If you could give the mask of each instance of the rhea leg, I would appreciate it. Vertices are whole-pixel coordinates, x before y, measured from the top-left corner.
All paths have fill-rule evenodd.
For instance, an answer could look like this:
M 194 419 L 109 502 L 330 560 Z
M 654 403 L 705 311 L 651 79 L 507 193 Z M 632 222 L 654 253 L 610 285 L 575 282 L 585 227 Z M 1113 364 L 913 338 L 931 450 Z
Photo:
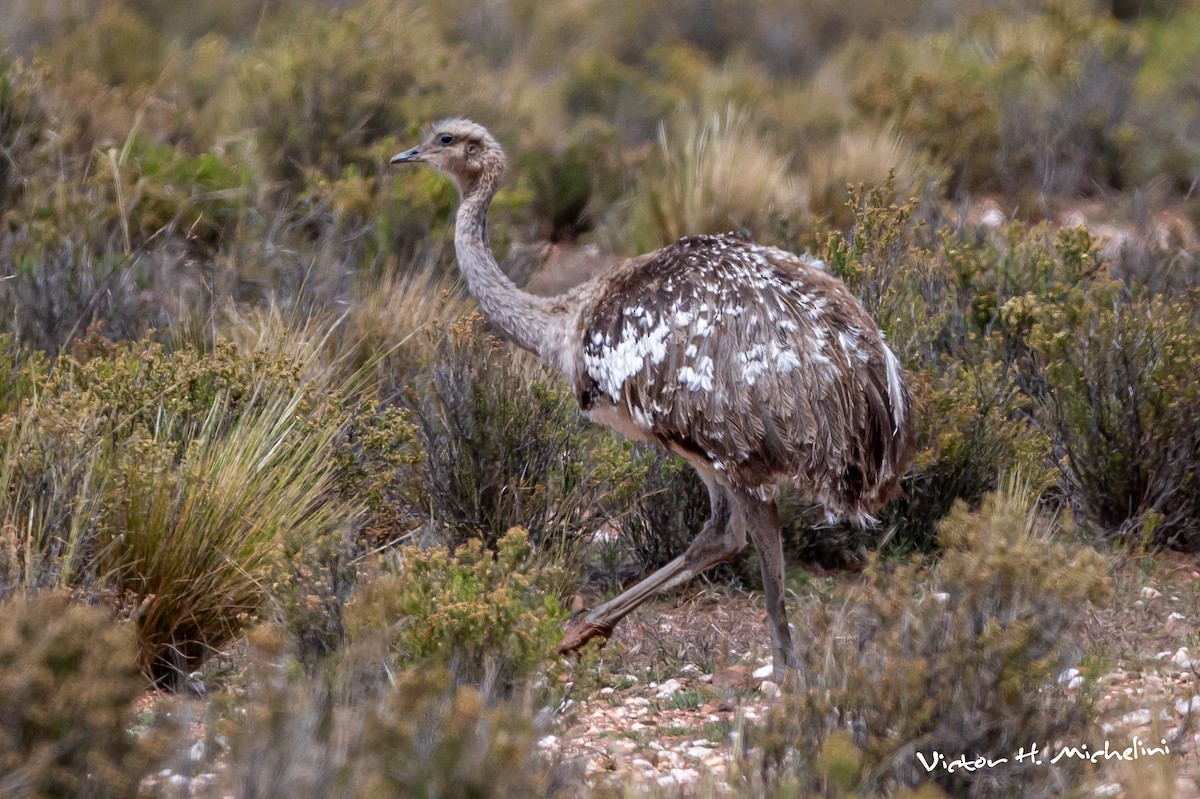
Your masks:
M 667 592 L 684 584 L 708 568 L 730 558 L 745 546 L 746 527 L 740 520 L 734 518 L 732 497 L 728 490 L 701 472 L 709 490 L 712 515 L 685 552 L 640 582 L 571 623 L 559 648 L 560 652 L 574 651 L 591 639 L 597 637 L 608 638 L 617 623 L 642 603 L 658 594 Z
M 748 493 L 738 492 L 734 498 L 735 506 L 734 515 L 740 518 L 758 552 L 769 626 L 773 647 L 773 668 L 775 681 L 781 685 L 786 676 L 786 669 L 798 669 L 799 665 L 790 634 L 784 598 L 784 564 L 781 528 L 776 504 L 773 499 L 764 500 Z

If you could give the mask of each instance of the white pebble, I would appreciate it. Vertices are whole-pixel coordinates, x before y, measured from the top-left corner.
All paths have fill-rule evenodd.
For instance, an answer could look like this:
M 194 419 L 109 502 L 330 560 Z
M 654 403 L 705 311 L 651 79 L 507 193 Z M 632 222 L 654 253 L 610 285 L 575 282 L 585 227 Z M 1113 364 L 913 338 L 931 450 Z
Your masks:
M 1059 675 L 1058 680 L 1058 684 L 1064 684 L 1070 690 L 1078 688 L 1084 683 L 1084 679 L 1079 670 L 1075 668 L 1068 668 Z
M 670 698 L 680 691 L 682 687 L 681 683 L 677 680 L 673 678 L 665 681 L 658 688 L 656 694 L 656 698 Z
M 1152 719 L 1151 709 L 1143 708 L 1126 714 L 1120 718 L 1120 724 L 1134 727 L 1147 725 L 1151 723 Z

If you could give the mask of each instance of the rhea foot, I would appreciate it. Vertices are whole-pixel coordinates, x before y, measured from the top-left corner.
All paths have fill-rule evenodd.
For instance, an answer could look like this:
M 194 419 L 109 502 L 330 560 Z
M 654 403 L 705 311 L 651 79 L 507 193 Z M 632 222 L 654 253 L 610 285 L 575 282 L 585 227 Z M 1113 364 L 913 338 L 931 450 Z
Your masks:
M 606 641 L 611 635 L 615 627 L 615 623 L 605 623 L 592 618 L 593 613 L 582 611 L 573 615 L 565 626 L 563 639 L 560 644 L 558 650 L 561 655 L 576 651 L 581 648 L 589 641 L 595 638 L 600 638 Z

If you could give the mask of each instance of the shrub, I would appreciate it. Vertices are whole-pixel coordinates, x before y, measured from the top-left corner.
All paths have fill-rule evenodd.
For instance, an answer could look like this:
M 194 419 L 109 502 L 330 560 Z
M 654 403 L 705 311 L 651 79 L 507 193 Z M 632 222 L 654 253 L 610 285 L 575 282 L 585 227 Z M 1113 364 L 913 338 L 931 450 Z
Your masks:
M 525 150 L 521 153 L 515 172 L 531 186 L 530 212 L 536 217 L 540 239 L 571 242 L 594 227 L 596 211 L 615 200 L 621 185 L 620 176 L 613 168 L 618 142 L 616 132 L 606 126 L 598 125 L 575 134 L 565 148 L 559 149 L 547 146 Z
M 1145 61 L 1134 80 L 1134 106 L 1137 122 L 1137 141 L 1128 154 L 1127 168 L 1133 181 L 1138 185 L 1148 183 L 1161 176 L 1166 178 L 1174 192 L 1188 198 L 1200 176 L 1200 118 L 1196 108 L 1197 86 L 1195 76 L 1186 66 L 1197 57 L 1197 44 L 1200 40 L 1200 9 L 1178 8 L 1165 18 L 1149 21 L 1145 26 Z
M 167 354 L 151 343 L 131 349 L 93 338 L 62 361 L 19 411 L 0 419 L 6 439 L 0 467 L 9 489 L 0 500 L 5 535 L 15 536 L 22 554 L 16 582 L 32 585 L 53 584 L 112 594 L 133 613 L 141 644 L 139 664 L 155 680 L 176 680 L 232 638 L 257 608 L 268 568 L 286 534 L 309 538 L 354 521 L 357 505 L 338 496 L 341 461 L 336 457 L 347 414 L 336 396 L 298 361 L 263 353 L 247 358 L 226 345 L 208 356 L 189 351 Z
M 883 185 L 889 181 L 902 196 L 909 196 L 925 188 L 924 184 L 931 182 L 930 170 L 923 160 L 893 128 L 887 126 L 875 128 L 867 126 L 862 128 L 844 128 L 827 144 L 810 147 L 806 153 L 797 195 L 803 199 L 806 214 L 816 216 L 839 228 L 851 221 L 848 217 L 852 208 L 847 186 L 870 188 Z
M 604 52 L 589 52 L 572 61 L 561 81 L 561 102 L 565 113 L 571 117 L 593 117 L 607 121 L 619 130 L 627 131 L 633 140 L 640 141 L 653 134 L 653 121 L 669 114 L 672 106 L 669 98 L 660 93 L 651 78 L 613 54 Z
M 630 465 L 634 470 L 627 477 L 631 484 L 633 494 L 626 500 L 633 508 L 627 509 L 620 526 L 622 542 L 632 553 L 643 569 L 659 568 L 683 552 L 708 519 L 711 511 L 707 488 L 691 466 L 681 459 L 658 450 L 639 453 L 639 457 Z
M 1195 298 L 1174 300 L 1165 298 L 1130 299 L 1118 284 L 1102 283 L 1073 293 L 1065 303 L 1040 306 L 1034 339 L 1047 389 L 1039 403 L 1059 457 L 1063 486 L 1099 538 L 1142 547 L 1166 546 L 1193 551 L 1200 549 L 1200 480 L 1196 476 L 1200 439 L 1200 390 L 1194 377 L 1200 369 L 1200 336 L 1196 329 Z
M 505 692 L 513 683 L 530 677 L 557 656 L 556 649 L 567 614 L 557 595 L 567 583 L 563 571 L 540 561 L 531 548 L 527 532 L 515 527 L 497 541 L 494 555 L 478 541 L 468 541 L 455 549 L 404 547 L 398 554 L 395 573 L 380 575 L 362 587 L 349 610 L 348 626 L 351 638 L 360 640 L 381 631 L 399 669 L 447 667 L 458 681 L 483 685 L 488 695 L 494 687 Z
M 363 401 L 353 412 L 340 439 L 337 450 L 338 465 L 337 478 L 338 491 L 343 497 L 352 498 L 365 508 L 358 539 L 373 545 L 390 543 L 410 533 L 419 523 L 420 513 L 410 502 L 418 490 L 414 485 L 415 473 L 422 456 L 416 441 L 415 427 L 409 422 L 407 413 L 394 406 L 375 406 L 371 401 Z
M 272 39 L 245 56 L 239 82 L 242 95 L 241 123 L 253 129 L 270 177 L 291 181 L 295 190 L 302 185 L 299 179 L 311 169 L 327 177 L 339 176 L 348 166 L 375 167 L 376 159 L 367 152 L 378 140 L 404 132 L 415 133 L 415 126 L 445 115 L 444 96 L 468 97 L 470 86 L 454 80 L 472 74 L 454 48 L 447 46 L 424 12 L 407 4 L 402 6 L 368 0 L 331 15 L 316 7 L 304 10 Z
M 31 346 L 54 352 L 95 324 L 103 324 L 111 337 L 134 337 L 150 330 L 184 326 L 204 309 L 206 267 L 193 256 L 210 254 L 244 210 L 243 171 L 212 152 L 191 155 L 183 148 L 161 142 L 180 133 L 161 107 L 122 90 L 97 85 L 86 72 L 67 85 L 59 85 L 48 69 L 16 66 L 6 71 L 7 109 L 2 112 L 10 138 L 0 176 L 1 195 L 0 260 L 5 266 L 0 285 L 0 304 L 7 330 Z
M 427 505 L 431 527 L 453 547 L 472 538 L 493 546 L 510 527 L 526 526 L 536 547 L 543 548 L 576 539 L 592 521 L 585 516 L 605 487 L 587 484 L 586 445 L 590 432 L 575 407 L 575 401 L 558 376 L 536 366 L 486 333 L 482 318 L 475 314 L 451 325 L 431 346 L 429 372 L 414 401 L 413 412 L 425 454 L 420 473 L 427 504 L 415 499 L 414 506 Z
M 116 207 L 114 216 L 119 217 L 127 251 L 144 249 L 154 239 L 185 240 L 190 249 L 215 250 L 231 235 L 246 209 L 250 186 L 249 170 L 228 154 L 202 153 L 191 155 L 172 146 L 154 143 L 134 132 L 118 152 L 114 151 L 101 165 L 95 178 L 114 194 L 110 200 Z
M 141 269 L 131 268 L 126 256 L 111 252 L 96 257 L 88 248 L 67 240 L 46 249 L 36 248 L 13 254 L 10 273 L 0 286 L 0 306 L 7 310 L 5 321 L 6 332 L 38 349 L 55 354 L 90 327 L 103 326 L 114 336 L 134 336 L 144 331 L 138 312 L 143 309 L 139 302 L 135 282 Z M 155 309 L 150 312 L 151 317 L 158 316 Z
M 951 187 L 957 193 L 1002 189 L 1025 200 L 1030 208 L 1044 207 L 1048 197 L 1089 195 L 1097 186 L 1122 187 L 1130 137 L 1132 84 L 1139 62 L 1134 35 L 1114 21 L 1064 2 L 1013 20 L 986 13 L 978 15 L 965 33 L 935 33 L 914 42 L 896 34 L 885 38 L 882 45 L 862 43 L 851 51 L 858 67 L 853 100 L 863 112 L 895 122 L 915 145 L 927 148 L 937 161 L 951 168 Z
M 928 569 L 918 561 L 891 563 L 873 559 L 862 587 L 839 613 L 826 615 L 817 639 L 804 649 L 801 683 L 751 736 L 761 750 L 761 759 L 750 764 L 768 784 L 798 783 L 800 795 L 845 795 L 827 791 L 833 751 L 847 767 L 836 769 L 857 791 L 868 793 L 933 781 L 952 795 L 1050 797 L 1083 777 L 1079 761 L 1037 765 L 1014 757 L 1020 748 L 1077 745 L 1094 734 L 1095 690 L 1069 689 L 1057 680 L 1062 671 L 1079 660 L 1087 602 L 1100 602 L 1109 593 L 1104 563 L 1097 554 L 1055 541 L 1058 525 L 1038 511 L 1026 488 L 1009 486 L 1004 493 L 989 495 L 974 514 L 960 502 L 938 528 L 943 557 Z M 1008 762 L 991 769 L 925 769 L 916 754 L 931 760 L 935 750 L 947 756 L 1008 758 Z
M 47 593 L 28 598 L 16 598 L 0 603 L 0 793 L 7 797 L 37 799 L 55 797 L 135 797 L 140 777 L 146 773 L 146 764 L 138 759 L 135 742 L 128 732 L 133 720 L 133 703 L 145 686 L 137 672 L 135 636 L 128 624 L 114 624 L 107 613 L 69 602 L 64 595 Z
M 149 22 L 126 4 L 118 2 L 93 3 L 92 14 L 75 20 L 69 29 L 62 32 L 42 54 L 67 76 L 86 71 L 108 84 L 136 86 L 152 82 L 161 73 L 166 53 L 164 38 Z
M 879 530 L 860 530 L 844 524 L 826 525 L 810 510 L 785 506 L 785 525 L 803 553 L 831 565 L 858 560 L 881 534 L 900 551 L 934 547 L 936 525 L 958 498 L 972 505 L 996 487 L 1003 472 L 1018 473 L 1038 489 L 1053 483 L 1048 471 L 1049 439 L 1031 423 L 1029 394 L 1039 389 L 1029 374 L 1031 315 L 1016 313 L 1028 295 L 1058 298 L 1087 280 L 1096 267 L 1087 237 L 1068 232 L 1051 239 L 1046 230 L 1027 231 L 1014 227 L 1002 243 L 972 239 L 946 230 L 932 235 L 915 216 L 921 209 L 916 201 L 896 202 L 890 183 L 865 192 L 853 191 L 855 224 L 848 236 L 832 234 L 821 253 L 830 271 L 842 277 L 879 325 L 907 370 L 916 428 L 917 454 L 901 484 L 903 495 L 881 512 Z
M 143 645 L 142 665 L 155 679 L 177 679 L 233 638 L 260 605 L 263 581 L 284 533 L 291 531 L 308 538 L 353 519 L 354 510 L 329 501 L 336 469 L 332 454 L 337 428 L 300 417 L 299 396 L 271 396 L 260 414 L 247 415 L 221 436 L 211 427 L 202 427 L 175 468 L 154 439 L 130 442 L 138 461 L 125 464 L 119 483 L 122 501 L 114 505 L 101 559 L 102 573 L 112 572 L 139 607 L 137 622 Z M 214 419 L 225 413 L 221 403 L 213 406 Z
M 335 799 L 378 795 L 416 797 L 463 796 L 497 799 L 550 795 L 551 771 L 539 756 L 530 712 L 517 701 L 488 706 L 474 687 L 450 685 L 443 671 L 436 670 L 398 674 L 393 686 L 363 698 L 347 697 L 323 681 L 263 679 L 249 685 L 243 707 L 222 725 L 230 744 L 212 784 L 194 795 L 250 799 L 287 795 L 296 799 Z
M 883 121 L 894 120 L 902 134 L 917 147 L 927 149 L 936 161 L 950 169 L 950 186 L 957 190 L 974 190 L 996 186 L 999 178 L 994 156 L 999 148 L 999 104 L 993 84 L 982 76 L 988 66 L 974 49 L 959 46 L 952 33 L 936 33 L 914 44 L 899 34 L 888 35 L 879 43 L 861 43 L 842 56 L 857 66 L 851 90 L 855 105 L 862 111 Z
M 755 135 L 751 119 L 730 107 L 724 114 L 711 116 L 701 124 L 695 122 L 669 136 L 666 127 L 660 127 L 656 162 L 646 168 L 634 194 L 631 243 L 641 252 L 673 242 L 681 236 L 737 230 L 761 237 L 768 229 L 774 214 L 792 209 L 798 202 L 787 158 L 775 151 L 770 142 Z
M 16 165 L 23 163 L 29 152 L 37 149 L 46 133 L 46 110 L 37 89 L 38 83 L 28 73 L 28 68 L 11 62 L 6 58 L 0 58 L 0 146 L 8 156 L 0 161 L 0 214 L 6 213 L 21 192 L 22 176 Z
M 269 595 L 274 618 L 286 634 L 292 655 L 308 675 L 316 675 L 343 649 L 345 642 L 345 610 L 357 580 L 357 571 L 363 548 L 342 529 L 332 528 L 311 536 L 308 530 L 285 532 L 281 547 L 281 556 L 273 561 L 270 571 Z

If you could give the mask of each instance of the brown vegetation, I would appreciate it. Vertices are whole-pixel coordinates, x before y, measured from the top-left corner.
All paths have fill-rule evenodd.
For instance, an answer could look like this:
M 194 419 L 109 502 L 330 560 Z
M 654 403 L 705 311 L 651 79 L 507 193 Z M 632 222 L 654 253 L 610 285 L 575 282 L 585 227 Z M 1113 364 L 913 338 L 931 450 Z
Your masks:
M 524 3 L 397 0 L 167 3 L 160 0 L 18 0 L 0 7 L 0 764 L 3 796 L 262 795 L 581 795 L 581 775 L 537 752 L 554 708 L 648 660 L 660 677 L 681 662 L 652 642 L 625 660 L 617 650 L 568 663 L 552 656 L 558 624 L 581 580 L 601 591 L 658 564 L 696 529 L 703 493 L 676 464 L 582 424 L 564 385 L 488 335 L 455 277 L 449 238 L 454 189 L 430 172 L 393 178 L 385 160 L 431 119 L 456 113 L 480 118 L 504 144 L 515 168 L 493 206 L 491 240 L 517 269 L 548 240 L 562 253 L 583 244 L 621 255 L 686 233 L 740 229 L 763 242 L 815 253 L 865 302 L 910 374 L 919 454 L 877 529 L 825 525 L 800 496 L 787 498 L 784 523 L 793 559 L 865 569 L 843 602 L 824 591 L 806 616 L 805 681 L 743 745 L 730 790 L 746 796 L 1032 795 L 1083 789 L 1104 775 L 1066 768 L 999 783 L 913 773 L 915 749 L 1005 747 L 1013 739 L 1094 733 L 1094 664 L 1134 658 L 1123 638 L 1081 630 L 1076 606 L 1107 603 L 1100 559 L 1153 564 L 1162 548 L 1200 549 L 1200 250 L 1199 9 L 1194 2 L 954 4 L 711 2 Z M 134 696 L 147 684 L 205 688 L 206 748 L 199 757 L 133 718 Z M 1083 690 L 1066 692 L 1055 678 L 1066 667 L 1082 668 Z M 715 578 L 754 585 L 744 561 Z M 719 643 L 707 642 L 704 667 L 724 665 Z M 189 779 L 184 789 L 153 776 L 167 767 Z

